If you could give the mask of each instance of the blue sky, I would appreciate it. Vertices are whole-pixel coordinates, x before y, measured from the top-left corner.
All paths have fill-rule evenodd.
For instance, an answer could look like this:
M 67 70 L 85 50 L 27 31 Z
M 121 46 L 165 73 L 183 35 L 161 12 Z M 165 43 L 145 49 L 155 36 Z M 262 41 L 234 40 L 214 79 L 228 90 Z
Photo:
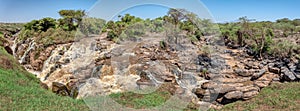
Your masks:
M 260 21 L 264 20 L 268 20 L 273 21 L 277 19 L 286 17 L 291 19 L 300 18 L 300 0 L 200 0 L 207 8 L 216 21 L 221 22 L 229 22 L 234 21 L 243 16 L 248 16 L 248 18 L 252 18 Z M 34 19 L 39 19 L 44 17 L 48 17 L 59 18 L 58 11 L 62 9 L 80 9 L 90 11 L 88 10 L 93 9 L 103 2 L 97 2 L 97 0 L 0 0 L 0 22 L 26 22 L 30 21 Z M 131 8 L 121 13 L 131 13 L 132 15 L 139 16 L 143 18 L 154 18 L 166 14 L 167 8 L 161 6 L 152 5 L 148 6 L 142 6 Z M 112 0 L 106 0 L 107 2 L 104 7 L 108 7 L 106 9 L 117 7 L 122 4 L 126 2 L 125 0 L 119 0 L 123 2 L 112 2 Z M 110 13 L 110 10 L 103 10 L 99 11 L 101 8 L 98 11 L 102 13 Z M 177 0 L 182 3 L 190 0 Z M 173 2 L 176 0 L 169 0 Z M 185 7 L 190 7 L 189 5 Z M 94 4 L 98 3 L 98 5 Z M 134 0 L 127 0 L 132 1 Z

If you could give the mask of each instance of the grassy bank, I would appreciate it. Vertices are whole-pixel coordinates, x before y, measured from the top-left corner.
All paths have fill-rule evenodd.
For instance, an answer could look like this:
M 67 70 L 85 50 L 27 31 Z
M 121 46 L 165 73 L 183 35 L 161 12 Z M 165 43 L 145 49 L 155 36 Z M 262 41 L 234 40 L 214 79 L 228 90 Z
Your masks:
M 85 110 L 89 110 L 88 108 L 82 100 L 75 100 L 71 98 L 67 97 L 61 97 L 56 95 L 50 91 L 41 88 L 37 79 L 31 74 L 23 70 L 13 58 L 13 57 L 8 54 L 0 47 L 0 111 L 13 110 L 19 111 L 30 110 L 44 110 L 49 111 L 47 110 L 55 111 L 60 110 L 58 111 L 67 110 L 76 110 L 80 111 Z
M 293 83 L 275 83 L 268 87 L 263 89 L 258 96 L 248 101 L 241 101 L 234 103 L 226 105 L 223 110 L 229 111 L 236 110 L 271 110 L 282 111 L 286 110 L 293 111 L 299 110 L 300 108 L 299 103 L 300 105 L 300 83 L 295 82 Z

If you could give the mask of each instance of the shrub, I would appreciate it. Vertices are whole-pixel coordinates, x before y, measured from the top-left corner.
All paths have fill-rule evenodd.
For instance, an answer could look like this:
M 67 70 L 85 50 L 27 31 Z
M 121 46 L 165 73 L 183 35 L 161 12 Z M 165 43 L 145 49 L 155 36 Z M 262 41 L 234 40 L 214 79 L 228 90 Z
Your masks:
M 213 51 L 211 47 L 212 46 L 207 45 L 203 45 L 200 50 L 201 50 L 202 54 L 209 57 Z
M 298 45 L 286 40 L 282 40 L 284 41 L 278 41 L 271 45 L 269 50 L 268 53 L 276 57 L 276 56 L 279 57 L 289 57 L 293 56 L 293 52 L 294 50 L 298 50 L 300 48 L 299 45 Z
M 1 31 L 0 33 L 0 37 L 3 37 L 3 33 Z
M 82 22 L 79 26 L 79 30 L 80 32 L 81 30 L 82 34 L 86 35 L 95 34 L 100 34 L 105 24 L 105 20 L 101 19 L 93 18 L 84 18 Z
M 160 41 L 159 44 L 160 42 L 160 46 L 162 49 L 166 49 L 167 46 L 165 41 Z

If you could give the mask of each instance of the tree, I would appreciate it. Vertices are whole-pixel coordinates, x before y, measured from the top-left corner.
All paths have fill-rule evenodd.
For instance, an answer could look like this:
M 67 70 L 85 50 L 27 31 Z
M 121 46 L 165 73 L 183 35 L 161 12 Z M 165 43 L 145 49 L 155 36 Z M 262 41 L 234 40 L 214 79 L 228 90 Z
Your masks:
M 123 22 L 128 23 L 132 22 L 135 18 L 136 17 L 129 15 L 131 14 L 124 14 L 126 15 L 122 17 L 121 20 Z
M 70 30 L 68 31 L 75 30 L 78 26 L 78 24 L 80 24 L 84 16 L 86 16 L 86 15 L 85 11 L 81 10 L 63 10 L 59 11 L 60 16 L 64 18 L 60 19 L 59 20 L 60 25 L 59 23 L 59 25 L 63 27 L 66 30 Z
M 183 20 L 185 17 L 180 11 L 184 9 L 176 9 L 172 8 L 168 11 L 168 15 L 172 18 L 172 22 L 175 26 L 176 29 L 181 20 Z
M 275 21 L 278 23 L 290 23 L 291 21 L 291 20 L 287 18 L 282 18 L 284 19 L 279 19 Z
M 44 32 L 51 28 L 55 28 L 56 24 L 56 20 L 52 18 L 47 17 L 49 18 L 44 18 L 41 20 L 39 20 L 39 30 L 44 31 Z
M 296 26 L 300 26 L 300 19 L 294 19 L 293 21 L 293 25 Z
M 250 22 L 252 21 L 256 21 L 254 20 L 248 19 L 246 15 L 245 17 L 243 17 L 239 18 L 239 22 L 241 25 L 241 29 L 237 31 L 238 40 L 238 44 L 241 46 L 244 46 L 244 41 L 245 43 L 244 39 L 245 37 L 243 36 L 247 36 L 251 37 L 253 32 L 250 31 L 252 31 L 250 26 Z
M 24 25 L 25 30 L 38 30 L 38 26 L 39 22 L 38 20 L 32 20 L 32 21 Z
M 52 18 L 46 17 L 48 18 L 44 18 L 40 20 L 34 20 L 24 25 L 25 29 L 28 30 L 40 31 L 44 31 L 44 32 L 48 30 L 50 28 L 55 28 L 56 24 L 56 20 Z
M 82 22 L 79 27 L 80 31 L 87 36 L 87 35 L 94 34 L 100 34 L 102 29 L 103 28 L 105 24 L 105 20 L 96 18 L 84 18 L 82 21 Z

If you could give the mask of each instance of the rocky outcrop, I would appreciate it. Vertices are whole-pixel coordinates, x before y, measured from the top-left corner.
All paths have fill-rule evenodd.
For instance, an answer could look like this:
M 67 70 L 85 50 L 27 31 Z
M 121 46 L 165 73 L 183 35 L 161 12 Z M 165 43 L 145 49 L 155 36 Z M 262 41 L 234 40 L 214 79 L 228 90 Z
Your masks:
M 272 82 L 295 81 L 300 80 L 300 66 L 297 60 L 281 60 L 273 59 L 259 60 L 252 57 L 248 50 L 236 48 L 234 49 L 229 49 L 223 46 L 216 45 L 210 47 L 213 53 L 209 54 L 200 49 L 205 45 L 197 43 L 191 44 L 191 42 L 184 39 L 179 39 L 178 43 L 171 42 L 164 38 L 152 38 L 154 37 L 140 39 L 136 42 L 130 41 L 123 41 L 118 44 L 108 40 L 105 34 L 98 37 L 89 37 L 73 43 L 60 44 L 55 46 L 43 47 L 31 40 L 27 40 L 22 43 L 17 44 L 16 51 L 16 56 L 24 66 L 33 71 L 39 71 L 37 76 L 43 82 L 43 86 L 52 90 L 54 93 L 75 98 L 84 98 L 89 96 L 106 95 L 117 92 L 132 91 L 145 91 L 149 89 L 157 90 L 155 89 L 166 84 L 173 84 L 168 89 L 173 94 L 188 95 L 196 101 L 195 104 L 199 104 L 213 103 L 216 107 L 240 100 L 247 100 L 256 96 L 262 88 L 269 86 Z M 159 44 L 163 41 L 163 47 Z

